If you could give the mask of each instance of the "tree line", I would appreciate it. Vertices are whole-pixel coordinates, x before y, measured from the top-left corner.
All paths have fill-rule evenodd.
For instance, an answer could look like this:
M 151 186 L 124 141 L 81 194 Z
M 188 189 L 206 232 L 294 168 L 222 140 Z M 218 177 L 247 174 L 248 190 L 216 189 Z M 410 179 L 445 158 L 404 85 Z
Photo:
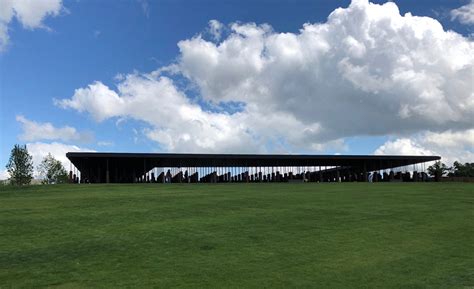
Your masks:
M 474 163 L 465 163 L 463 164 L 457 161 L 454 162 L 452 167 L 449 167 L 445 164 L 440 161 L 436 161 L 431 167 L 430 165 L 427 169 L 429 174 L 437 178 L 441 178 L 442 176 L 455 177 L 474 177 Z

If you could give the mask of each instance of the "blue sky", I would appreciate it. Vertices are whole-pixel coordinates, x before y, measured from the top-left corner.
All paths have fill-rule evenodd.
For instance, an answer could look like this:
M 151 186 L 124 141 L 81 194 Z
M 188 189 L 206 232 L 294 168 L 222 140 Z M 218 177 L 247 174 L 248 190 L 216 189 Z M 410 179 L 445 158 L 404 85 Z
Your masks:
M 437 124 L 424 112 L 426 104 L 420 100 L 405 107 L 403 102 L 382 102 L 395 96 L 390 94 L 390 88 L 364 87 L 354 73 L 353 66 L 366 67 L 379 72 L 394 63 L 375 62 L 380 58 L 352 54 L 361 42 L 367 55 L 368 44 L 354 35 L 361 35 L 361 30 L 350 36 L 350 27 L 360 25 L 354 13 L 366 12 L 366 22 L 381 26 L 376 31 L 407 34 L 411 24 L 415 32 L 417 24 L 404 23 L 405 28 L 387 28 L 368 6 L 349 9 L 351 1 L 134 1 L 56 1 L 56 7 L 41 7 L 29 14 L 4 2 L 0 2 L 13 16 L 0 16 L 0 24 L 6 27 L 8 40 L 1 42 L 0 63 L 0 165 L 5 166 L 14 143 L 29 143 L 37 161 L 49 149 L 60 158 L 63 151 L 75 146 L 77 150 L 140 152 L 170 151 L 219 152 L 223 151 L 264 152 L 368 154 L 377 153 L 438 153 L 451 160 L 461 153 L 460 159 L 473 157 L 473 143 L 468 141 L 456 146 L 445 148 L 463 135 L 473 137 L 472 49 L 468 60 L 463 53 L 473 47 L 471 34 L 473 26 L 468 10 L 455 10 L 473 4 L 466 0 L 394 1 L 402 16 L 408 12 L 417 16 L 426 16 L 440 23 L 443 30 L 421 39 L 405 40 L 408 46 L 417 41 L 425 43 L 439 37 L 443 43 L 441 48 L 464 46 L 468 48 L 449 52 L 462 59 L 461 64 L 451 63 L 465 78 L 456 76 L 455 72 L 443 72 L 442 67 L 424 66 L 413 70 L 448 82 L 452 78 L 459 79 L 462 98 L 454 100 L 452 88 L 436 87 L 424 96 L 439 101 L 439 89 L 448 105 L 454 102 L 465 104 L 451 109 L 456 113 Z M 204 69 L 212 66 L 203 62 L 207 52 L 201 45 L 208 42 L 216 47 L 230 40 L 234 34 L 241 37 L 239 46 L 242 51 L 256 43 L 265 43 L 263 68 L 257 71 L 234 65 L 217 64 L 212 72 Z M 285 66 L 283 56 L 274 51 L 292 43 L 293 36 L 300 36 L 305 22 L 315 26 L 326 23 L 330 14 L 338 7 L 348 10 L 343 14 L 334 16 L 330 34 L 317 34 L 313 40 L 301 39 L 297 49 L 326 41 L 332 46 L 319 56 L 307 51 L 300 65 Z M 223 128 L 179 131 L 189 119 L 175 120 L 175 116 L 184 106 L 191 111 L 201 110 L 196 118 L 215 128 L 214 122 L 242 126 L 235 136 L 228 136 L 232 132 L 220 132 Z M 179 98 L 178 107 L 169 107 L 167 118 L 153 117 L 146 104 L 136 99 L 149 97 L 151 108 L 170 88 L 173 92 L 168 101 Z M 315 92 L 321 85 L 303 87 L 314 80 L 310 77 L 312 71 L 324 71 L 313 82 L 323 84 L 334 80 L 333 74 L 342 75 L 341 91 L 331 97 L 331 86 L 320 88 L 329 98 L 338 100 L 335 105 Z M 271 125 L 254 129 L 255 120 L 260 123 L 268 122 L 275 115 L 283 115 L 285 120 L 272 120 L 280 127 L 294 122 L 294 126 L 274 132 Z M 102 113 L 93 109 L 105 104 L 110 92 L 116 93 L 112 112 Z M 345 97 L 353 94 L 369 109 L 361 113 L 359 106 L 343 105 Z M 315 112 L 320 118 L 311 115 L 311 108 L 326 106 L 336 120 L 321 120 L 326 111 Z M 401 51 L 384 36 L 378 51 Z M 413 99 L 414 95 L 425 95 L 411 88 L 400 92 L 402 99 Z M 138 85 L 158 89 L 143 97 L 138 90 Z M 343 51 L 337 49 L 349 39 L 355 39 L 354 46 Z M 267 70 L 264 66 L 281 56 L 281 65 Z M 272 92 L 276 79 L 282 79 L 289 84 Z M 293 109 L 291 84 L 295 86 L 294 101 L 305 107 Z M 334 62 L 324 60 L 325 64 L 339 69 L 325 71 L 321 59 L 334 58 Z M 252 41 L 249 28 L 264 33 Z M 433 63 L 446 62 L 432 50 Z M 460 34 L 453 39 L 446 39 L 447 30 Z M 240 78 L 249 71 L 256 74 L 241 82 Z M 286 91 L 288 99 L 282 102 L 278 91 Z M 40 21 L 26 22 L 38 12 Z M 284 33 L 291 34 L 289 38 L 273 39 Z M 120 85 L 127 86 L 131 92 L 117 90 Z M 345 53 L 354 58 L 348 67 Z M 234 57 L 244 60 L 247 56 L 241 53 Z M 211 19 L 219 29 L 213 33 Z M 263 88 L 254 83 L 256 79 L 265 84 Z M 351 122 L 352 113 L 360 126 Z M 337 17 L 351 17 L 339 23 Z M 253 95 L 260 87 L 265 93 Z M 163 80 L 173 81 L 164 88 Z M 267 110 L 260 100 L 266 98 Z M 382 5 L 388 1 L 371 1 Z M 382 118 L 375 113 L 380 107 Z M 93 91 L 98 81 L 102 86 Z M 367 115 L 367 124 L 360 116 Z M 221 49 L 221 59 L 227 57 Z M 404 86 L 398 82 L 391 87 Z M 384 116 L 396 112 L 392 118 Z M 158 108 L 156 113 L 166 115 Z M 420 52 L 429 54 L 424 47 Z M 387 106 L 395 107 L 384 112 Z M 302 133 L 292 133 L 300 128 Z M 75 93 L 82 88 L 83 94 Z

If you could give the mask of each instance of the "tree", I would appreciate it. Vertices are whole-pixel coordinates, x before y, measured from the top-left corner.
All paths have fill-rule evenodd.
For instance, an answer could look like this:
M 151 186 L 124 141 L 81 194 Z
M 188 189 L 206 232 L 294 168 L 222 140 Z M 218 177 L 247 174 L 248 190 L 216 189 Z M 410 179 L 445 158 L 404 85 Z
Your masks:
M 474 177 L 474 163 L 467 163 L 463 164 L 456 161 L 455 161 L 453 165 L 453 170 L 449 175 L 449 176 L 460 177 Z
M 43 178 L 43 184 L 60 183 L 66 183 L 68 180 L 68 176 L 67 172 L 64 167 L 60 161 L 55 159 L 49 152 L 48 155 L 43 159 L 41 163 L 38 167 L 38 171 Z
M 440 180 L 442 176 L 449 172 L 452 169 L 448 167 L 443 163 L 439 161 L 438 161 L 433 164 L 433 165 L 428 167 L 427 170 L 430 175 L 435 177 L 435 180 L 438 181 Z
M 22 146 L 15 144 L 15 145 L 11 152 L 10 158 L 6 166 L 8 172 L 10 176 L 10 182 L 15 185 L 21 185 L 30 184 L 33 177 L 33 165 L 32 156 L 28 152 L 26 145 Z

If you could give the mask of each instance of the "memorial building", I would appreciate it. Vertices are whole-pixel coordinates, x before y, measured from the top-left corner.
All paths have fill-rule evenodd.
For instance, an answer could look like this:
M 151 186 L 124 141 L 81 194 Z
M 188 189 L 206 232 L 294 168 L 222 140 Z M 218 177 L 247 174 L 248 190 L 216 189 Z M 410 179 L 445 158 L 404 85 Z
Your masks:
M 167 153 L 107 153 L 85 152 L 70 152 L 66 154 L 71 163 L 69 178 L 71 182 L 80 183 L 212 183 L 253 182 L 373 182 L 422 181 L 427 180 L 425 162 L 440 160 L 439 156 L 385 156 L 365 155 L 303 155 L 281 154 L 193 154 Z

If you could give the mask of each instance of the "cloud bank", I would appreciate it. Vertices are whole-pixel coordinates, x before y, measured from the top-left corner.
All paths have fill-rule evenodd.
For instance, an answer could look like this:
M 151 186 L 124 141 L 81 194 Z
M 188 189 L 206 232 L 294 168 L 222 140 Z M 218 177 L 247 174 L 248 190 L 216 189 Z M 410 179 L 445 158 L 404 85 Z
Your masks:
M 200 34 L 178 43 L 180 53 L 175 63 L 152 72 L 129 74 L 117 83 L 117 87 L 109 87 L 98 81 L 76 90 L 71 98 L 54 101 L 58 106 L 86 113 L 98 122 L 113 118 L 131 118 L 147 123 L 142 132 L 150 139 L 156 141 L 163 150 L 172 151 L 227 152 L 266 152 L 319 151 L 328 149 L 345 150 L 344 138 L 355 136 L 396 136 L 402 140 L 431 135 L 453 138 L 474 129 L 474 94 L 472 76 L 474 65 L 474 42 L 452 31 L 446 31 L 436 19 L 414 16 L 409 13 L 401 15 L 395 3 L 373 4 L 365 0 L 353 0 L 349 7 L 335 9 L 324 23 L 304 24 L 297 33 L 275 32 L 269 24 L 233 23 L 223 29 L 224 25 L 214 21 L 210 22 L 211 40 Z M 377 153 L 407 146 L 404 140 L 384 145 Z M 440 142 L 423 143 L 431 148 L 419 148 L 428 151 Z M 457 149 L 465 150 L 463 145 L 457 145 Z

